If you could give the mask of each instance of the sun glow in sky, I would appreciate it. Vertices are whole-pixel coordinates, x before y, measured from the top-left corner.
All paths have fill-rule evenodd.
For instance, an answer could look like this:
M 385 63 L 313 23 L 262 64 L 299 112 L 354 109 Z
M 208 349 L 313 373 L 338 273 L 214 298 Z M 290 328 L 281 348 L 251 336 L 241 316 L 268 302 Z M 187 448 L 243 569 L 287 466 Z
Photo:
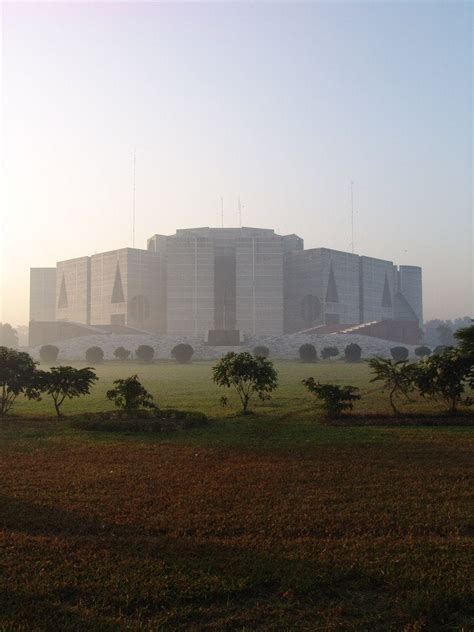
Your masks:
M 299 234 L 307 246 L 350 250 L 350 181 L 354 180 L 355 244 L 359 253 L 423 267 L 425 318 L 473 315 L 472 131 L 473 11 L 469 2 L 239 4 L 79 3 L 8 3 L 2 4 L 2 151 L 3 167 L 2 226 L 2 321 L 28 323 L 29 266 L 53 266 L 56 261 L 132 245 L 132 160 L 136 147 L 136 246 L 145 248 L 147 236 L 186 227 L 220 225 L 220 197 L 224 197 L 225 225 L 238 226 L 237 197 L 243 200 L 243 224 Z

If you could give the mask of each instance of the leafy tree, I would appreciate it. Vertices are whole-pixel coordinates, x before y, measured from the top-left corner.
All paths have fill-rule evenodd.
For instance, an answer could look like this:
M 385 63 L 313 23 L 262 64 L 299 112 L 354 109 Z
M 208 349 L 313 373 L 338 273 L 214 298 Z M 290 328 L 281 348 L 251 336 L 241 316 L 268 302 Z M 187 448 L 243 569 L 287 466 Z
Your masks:
M 459 353 L 465 358 L 470 359 L 471 367 L 468 379 L 470 387 L 474 389 L 474 325 L 457 330 L 454 335 L 458 342 Z
M 299 349 L 299 354 L 301 361 L 307 363 L 316 362 L 318 358 L 317 357 L 317 353 L 316 349 L 313 344 L 308 343 L 304 343 L 306 344 L 301 345 Z
M 270 354 L 270 350 L 267 346 L 263 345 L 257 345 L 253 350 L 253 354 L 255 357 L 259 357 L 268 358 Z
M 361 398 L 358 392 L 359 388 L 349 385 L 343 386 L 332 384 L 327 384 L 316 382 L 312 376 L 302 381 L 310 393 L 316 396 L 321 402 L 328 418 L 334 418 L 340 416 L 344 411 L 353 409 L 353 403 Z
M 48 394 L 52 397 L 55 409 L 58 417 L 62 417 L 61 407 L 66 398 L 71 399 L 90 393 L 90 389 L 94 382 L 98 379 L 94 371 L 89 367 L 78 369 L 68 366 L 51 367 L 50 372 L 44 371 L 39 372 L 39 383 L 41 387 L 41 391 Z
M 474 325 L 470 325 L 470 326 L 460 329 L 455 332 L 454 336 L 458 342 L 458 347 L 462 354 L 469 356 L 474 357 Z
M 38 384 L 38 372 L 36 368 L 37 364 L 28 353 L 18 351 L 8 347 L 0 346 L 0 416 L 6 415 L 13 405 L 18 395 L 22 394 L 29 399 L 40 399 L 41 391 Z
M 11 348 L 18 348 L 18 335 L 16 330 L 8 323 L 0 323 L 0 345 Z
M 145 345 L 140 345 L 137 349 L 135 353 L 135 357 L 140 361 L 146 363 L 151 363 L 153 359 L 154 355 L 154 350 L 151 346 Z
M 432 352 L 430 348 L 428 346 L 422 345 L 416 348 L 415 349 L 415 355 L 420 358 L 426 357 L 430 356 Z
M 374 357 L 369 360 L 369 366 L 375 374 L 370 382 L 383 381 L 383 388 L 389 391 L 389 398 L 390 404 L 395 415 L 399 413 L 395 403 L 395 399 L 400 396 L 404 396 L 408 398 L 410 393 L 415 389 L 414 381 L 415 379 L 415 365 L 409 363 L 405 360 L 395 361 L 378 357 Z
M 131 352 L 123 347 L 124 346 L 121 346 L 114 350 L 114 357 L 121 361 L 126 361 L 130 356 Z
M 213 368 L 213 381 L 219 386 L 235 389 L 241 402 L 243 414 L 247 414 L 250 399 L 256 393 L 262 401 L 270 398 L 270 393 L 277 388 L 278 382 L 277 373 L 271 361 L 262 357 L 254 357 L 248 352 L 239 353 L 229 352 Z
M 92 364 L 101 364 L 104 359 L 104 353 L 103 349 L 97 346 L 94 346 L 87 349 L 85 355 L 86 361 Z
M 189 344 L 185 343 L 181 343 L 172 348 L 171 354 L 172 356 L 177 362 L 186 363 L 191 361 L 194 351 L 193 347 Z
M 136 374 L 124 379 L 119 379 L 114 381 L 115 388 L 107 391 L 106 395 L 108 399 L 114 402 L 117 407 L 127 411 L 134 411 L 143 408 L 156 408 L 152 396 L 143 386 L 140 382 Z
M 344 353 L 345 355 L 345 360 L 348 362 L 358 362 L 361 360 L 362 350 L 359 345 L 355 343 L 351 343 L 345 347 Z
M 321 353 L 321 357 L 324 359 L 328 359 L 332 357 L 335 357 L 340 354 L 338 348 L 333 346 L 329 346 L 322 349 Z
M 39 351 L 39 355 L 41 363 L 50 364 L 56 362 L 59 354 L 59 348 L 54 345 L 47 344 L 42 346 Z
M 473 358 L 462 354 L 458 349 L 448 348 L 442 353 L 434 355 L 418 363 L 415 377 L 417 386 L 422 396 L 432 398 L 445 404 L 452 413 L 456 412 L 458 405 L 463 402 L 467 405 L 472 405 L 472 399 L 467 398 L 462 402 L 466 386 L 472 385 Z
M 450 346 L 454 344 L 454 340 L 452 328 L 448 324 L 442 323 L 436 327 L 436 331 L 438 336 L 439 344 L 446 346 Z
M 408 359 L 409 355 L 409 352 L 407 348 L 402 346 L 396 346 L 392 348 L 391 347 L 390 352 L 392 357 L 396 362 L 400 361 L 404 361 Z

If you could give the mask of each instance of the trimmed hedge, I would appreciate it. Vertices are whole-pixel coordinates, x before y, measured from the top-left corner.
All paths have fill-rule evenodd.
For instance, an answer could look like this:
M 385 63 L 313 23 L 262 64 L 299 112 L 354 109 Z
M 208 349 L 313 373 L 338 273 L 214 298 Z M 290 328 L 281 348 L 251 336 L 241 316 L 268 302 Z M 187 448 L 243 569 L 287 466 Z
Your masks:
M 59 348 L 54 345 L 48 344 L 42 346 L 39 351 L 39 355 L 41 363 L 52 364 L 57 361 L 59 353 Z
M 432 352 L 430 348 L 427 346 L 423 345 L 418 347 L 417 347 L 414 352 L 416 356 L 421 358 L 430 356 Z
M 299 347 L 299 356 L 302 362 L 306 362 L 308 363 L 315 362 L 318 360 L 316 348 L 311 343 L 305 343 Z
M 147 363 L 152 363 L 154 356 L 154 350 L 151 346 L 145 345 L 141 345 L 135 350 L 135 355 L 136 359 L 142 362 Z
M 190 362 L 194 353 L 194 348 L 189 344 L 185 343 L 181 343 L 172 348 L 171 355 L 178 363 L 186 363 Z
M 85 354 L 85 358 L 88 363 L 95 364 L 99 364 L 103 362 L 104 358 L 104 353 L 103 349 L 97 346 L 94 346 L 87 349 Z
M 114 350 L 114 357 L 115 357 L 121 361 L 125 361 L 126 360 L 130 357 L 131 353 L 130 351 L 121 346 Z
M 392 348 L 389 350 L 394 361 L 403 361 L 407 360 L 409 356 L 409 352 L 407 348 L 402 346 L 397 346 Z
M 344 353 L 346 362 L 360 362 L 362 354 L 362 350 L 360 346 L 355 343 L 351 343 L 345 347 Z
M 337 347 L 330 346 L 322 349 L 321 353 L 321 357 L 324 359 L 328 359 L 335 356 L 339 355 L 339 351 Z

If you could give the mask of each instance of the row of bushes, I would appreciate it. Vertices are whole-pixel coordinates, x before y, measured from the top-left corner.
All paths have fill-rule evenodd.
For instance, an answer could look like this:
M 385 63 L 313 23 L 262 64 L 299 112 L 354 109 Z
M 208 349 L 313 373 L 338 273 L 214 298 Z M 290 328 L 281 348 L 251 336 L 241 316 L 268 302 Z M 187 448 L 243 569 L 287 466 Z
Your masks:
M 181 343 L 172 348 L 171 356 L 180 363 L 190 362 L 194 353 L 193 347 L 186 343 Z M 48 364 L 56 363 L 59 353 L 59 348 L 54 345 L 45 345 L 40 348 L 39 354 L 41 362 Z M 299 356 L 302 362 L 316 362 L 318 358 L 318 353 L 314 345 L 306 343 L 299 347 Z M 155 352 L 151 346 L 141 345 L 135 351 L 134 358 L 140 362 L 149 363 L 153 361 Z M 343 351 L 345 360 L 349 362 L 357 362 L 361 360 L 362 350 L 360 346 L 354 343 L 346 346 Z M 85 358 L 88 363 L 99 364 L 104 361 L 104 350 L 96 345 L 86 350 Z M 408 348 L 401 346 L 395 346 L 390 350 L 392 358 L 396 361 L 406 360 L 409 356 Z M 421 358 L 436 354 L 442 353 L 446 347 L 439 346 L 432 352 L 430 348 L 423 346 L 415 348 L 415 355 Z M 329 359 L 340 355 L 339 349 L 333 345 L 321 349 L 321 359 Z M 131 351 L 119 346 L 114 352 L 114 357 L 122 362 L 133 358 Z M 253 356 L 267 358 L 272 354 L 267 346 L 261 345 L 253 349 Z
M 179 362 L 190 362 L 195 351 L 190 344 L 182 343 L 177 345 L 172 349 L 171 354 L 174 359 Z M 48 344 L 41 347 L 39 351 L 39 356 L 42 363 L 51 364 L 56 363 L 59 353 L 59 349 L 57 346 Z M 146 363 L 150 363 L 154 360 L 155 351 L 151 346 L 145 345 L 140 345 L 136 350 L 134 354 L 134 359 Z M 102 348 L 98 346 L 94 346 L 87 349 L 85 354 L 85 358 L 88 363 L 95 364 L 101 364 L 104 360 L 104 352 Z M 132 359 L 132 352 L 122 347 L 118 347 L 114 352 L 114 357 L 121 361 Z
M 474 326 L 458 331 L 459 348 L 449 348 L 417 363 L 373 357 L 368 363 L 374 374 L 372 381 L 382 381 L 384 390 L 389 391 L 389 398 L 394 414 L 398 412 L 395 401 L 398 396 L 409 397 L 410 393 L 417 390 L 421 396 L 440 400 L 449 405 L 450 412 L 454 412 L 460 403 L 473 405 L 473 398 L 463 396 L 466 388 L 474 389 Z M 56 366 L 47 371 L 38 370 L 36 363 L 29 354 L 0 346 L 0 417 L 8 412 L 19 395 L 38 400 L 43 393 L 51 396 L 58 416 L 61 416 L 61 407 L 66 398 L 70 399 L 89 393 L 92 385 L 98 378 L 91 367 L 79 369 L 68 366 Z M 254 356 L 248 352 L 236 353 L 230 352 L 218 361 L 212 370 L 213 381 L 220 387 L 235 389 L 241 402 L 243 414 L 247 413 L 250 400 L 255 395 L 266 401 L 278 385 L 278 375 L 271 360 L 258 355 Z M 117 380 L 106 395 L 122 411 L 136 411 L 142 409 L 158 410 L 153 398 L 140 383 L 137 375 Z M 311 378 L 302 381 L 310 392 L 322 400 L 328 414 L 335 415 L 352 408 L 353 402 L 361 398 L 356 387 L 320 383 Z M 221 401 L 225 405 L 228 401 L 224 396 Z

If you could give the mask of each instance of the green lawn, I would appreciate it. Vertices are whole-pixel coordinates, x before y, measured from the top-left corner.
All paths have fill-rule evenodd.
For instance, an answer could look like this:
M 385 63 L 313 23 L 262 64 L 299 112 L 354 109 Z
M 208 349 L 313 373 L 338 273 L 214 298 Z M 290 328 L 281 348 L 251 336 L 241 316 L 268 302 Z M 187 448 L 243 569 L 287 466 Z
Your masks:
M 161 406 L 202 410 L 211 417 L 209 426 L 170 433 L 131 435 L 77 431 L 70 426 L 67 418 L 56 422 L 50 402 L 19 402 L 14 412 L 21 416 L 0 421 L 0 630 L 381 630 L 465 630 L 474 629 L 472 601 L 473 535 L 472 471 L 474 460 L 474 431 L 470 426 L 336 427 L 321 424 L 321 414 L 300 382 L 306 376 L 359 386 L 364 397 L 357 411 L 389 413 L 387 397 L 371 383 L 366 364 L 276 362 L 281 385 L 271 402 L 255 403 L 253 416 L 240 417 L 235 397 L 227 410 L 217 402 L 222 393 L 210 381 L 212 363 L 201 362 L 185 365 L 162 362 L 150 366 L 110 363 L 97 368 L 100 379 L 91 396 L 66 403 L 65 413 L 111 409 L 104 395 L 114 379 L 137 373 Z M 440 410 L 428 402 L 401 404 L 408 411 Z

